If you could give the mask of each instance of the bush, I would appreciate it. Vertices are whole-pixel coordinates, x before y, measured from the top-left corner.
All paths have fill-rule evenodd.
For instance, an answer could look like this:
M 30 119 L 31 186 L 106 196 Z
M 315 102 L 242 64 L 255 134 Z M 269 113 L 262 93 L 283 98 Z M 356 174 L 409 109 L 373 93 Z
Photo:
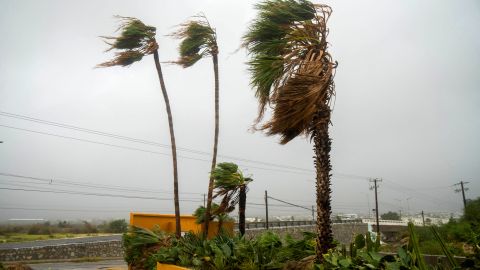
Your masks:
M 114 220 L 109 223 L 108 226 L 107 231 L 113 233 L 124 233 L 127 231 L 128 225 L 124 219 L 117 219 L 119 220 Z
M 49 224 L 35 224 L 30 227 L 28 231 L 28 234 L 33 235 L 48 235 L 52 234 L 52 231 Z

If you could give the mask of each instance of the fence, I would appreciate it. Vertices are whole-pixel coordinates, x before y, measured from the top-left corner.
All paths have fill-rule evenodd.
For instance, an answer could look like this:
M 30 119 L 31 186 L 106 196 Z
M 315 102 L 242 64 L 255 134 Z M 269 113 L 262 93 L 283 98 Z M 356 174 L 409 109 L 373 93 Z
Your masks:
M 308 226 L 313 226 L 317 223 L 316 222 L 312 220 L 297 220 L 293 221 L 269 221 L 268 224 L 269 228 L 295 227 Z M 248 230 L 262 229 L 266 229 L 267 227 L 267 223 L 262 221 L 263 222 L 247 222 L 244 227 Z M 334 221 L 331 223 L 336 224 L 346 224 L 344 223 L 351 224 L 362 223 L 362 219 L 353 219 L 355 220 L 350 220 Z M 238 230 L 238 223 L 235 223 L 234 228 L 234 230 Z

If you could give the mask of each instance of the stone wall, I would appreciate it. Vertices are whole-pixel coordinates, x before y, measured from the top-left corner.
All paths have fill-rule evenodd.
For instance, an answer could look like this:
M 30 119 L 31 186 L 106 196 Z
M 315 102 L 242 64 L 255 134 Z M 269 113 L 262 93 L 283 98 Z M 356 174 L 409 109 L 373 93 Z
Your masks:
M 338 241 L 343 244 L 348 244 L 353 241 L 353 239 L 356 235 L 361 233 L 364 234 L 367 232 L 367 224 L 361 223 L 346 223 L 344 224 L 333 224 L 332 227 L 334 238 Z M 270 228 L 270 232 L 271 231 L 283 236 L 289 233 L 293 238 L 298 238 L 302 236 L 302 232 L 307 231 L 311 232 L 315 232 L 315 225 L 304 225 L 306 226 L 286 227 L 282 227 Z M 250 229 L 246 230 L 246 237 L 252 238 L 260 234 L 266 230 L 262 228 L 256 229 Z
M 81 258 L 104 258 L 123 257 L 122 241 L 103 241 L 101 242 L 82 243 L 40 247 L 7 249 L 0 249 L 0 261 L 4 262 L 13 261 L 51 260 L 65 260 Z
M 112 241 L 107 241 L 84 243 L 70 244 L 50 246 L 26 248 L 6 249 L 0 249 L 0 261 L 6 262 L 13 261 L 53 260 L 66 260 L 82 258 L 106 258 L 123 257 L 122 241 L 114 240 Z M 344 244 L 349 244 L 355 235 L 361 233 L 366 234 L 368 225 L 359 223 L 351 223 L 349 224 L 334 224 L 332 226 L 335 239 Z M 304 225 L 292 227 L 281 227 L 271 228 L 270 231 L 277 233 L 283 236 L 289 234 L 296 238 L 302 237 L 302 232 L 306 231 L 315 232 L 315 225 Z M 252 229 L 246 230 L 246 237 L 252 238 L 264 232 L 265 228 Z

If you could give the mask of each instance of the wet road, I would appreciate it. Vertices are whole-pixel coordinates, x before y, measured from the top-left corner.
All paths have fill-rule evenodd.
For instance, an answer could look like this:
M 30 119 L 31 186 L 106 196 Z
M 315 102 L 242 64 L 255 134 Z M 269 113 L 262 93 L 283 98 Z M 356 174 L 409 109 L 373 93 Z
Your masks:
M 113 270 L 127 270 L 128 268 L 126 264 L 123 260 L 106 260 L 108 261 L 88 262 L 72 262 L 52 263 L 30 264 L 29 265 L 32 269 L 37 270 L 92 270 L 96 269 Z
M 69 244 L 81 243 L 85 243 L 105 241 L 121 240 L 122 235 L 118 235 L 100 236 L 76 238 L 62 239 L 46 240 L 42 240 L 27 242 L 4 243 L 0 243 L 0 249 L 24 248 L 34 247 L 53 246 Z

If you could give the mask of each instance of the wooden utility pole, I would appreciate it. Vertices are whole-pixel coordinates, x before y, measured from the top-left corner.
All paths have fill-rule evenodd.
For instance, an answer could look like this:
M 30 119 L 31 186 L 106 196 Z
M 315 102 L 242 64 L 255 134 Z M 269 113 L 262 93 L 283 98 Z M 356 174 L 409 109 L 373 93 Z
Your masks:
M 425 220 L 424 215 L 424 211 L 422 210 L 421 214 L 422 216 L 423 226 L 425 226 Z
M 376 227 L 377 237 L 380 237 L 380 232 L 379 217 L 378 200 L 378 191 L 377 193 L 378 182 L 380 182 L 383 180 L 376 178 L 372 180 L 369 181 L 374 183 L 374 186 L 370 188 L 372 189 L 373 188 L 375 192 L 375 205 L 376 223 Z
M 464 210 L 466 209 L 466 202 L 465 191 L 468 191 L 469 189 L 464 187 L 464 185 L 468 184 L 469 182 L 460 181 L 460 182 L 453 185 L 460 185 L 461 187 L 461 189 L 456 189 L 455 192 L 462 192 L 462 196 L 463 200 Z
M 269 227 L 268 211 L 268 199 L 267 190 L 265 190 L 265 204 L 266 216 L 265 221 L 266 219 L 266 228 L 268 231 Z
M 206 195 L 204 192 L 203 197 L 203 205 L 205 209 L 206 206 Z
M 314 212 L 315 214 L 314 210 L 314 206 L 312 204 L 311 208 L 312 216 L 312 220 L 315 221 L 315 217 Z

